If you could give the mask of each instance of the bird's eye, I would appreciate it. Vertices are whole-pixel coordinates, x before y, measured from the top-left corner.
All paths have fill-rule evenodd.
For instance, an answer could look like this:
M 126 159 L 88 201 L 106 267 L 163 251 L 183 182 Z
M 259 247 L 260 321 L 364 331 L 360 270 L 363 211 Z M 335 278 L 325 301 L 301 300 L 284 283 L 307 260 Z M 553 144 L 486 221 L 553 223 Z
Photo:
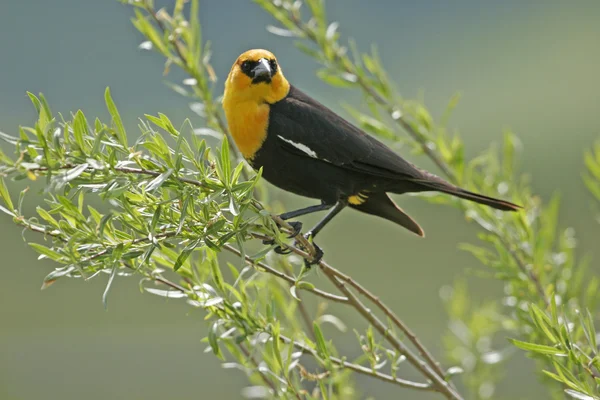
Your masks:
M 274 59 L 270 59 L 269 62 L 269 67 L 270 65 L 272 75 L 275 75 L 278 69 L 277 61 Z
M 244 73 L 248 75 L 251 73 L 252 67 L 252 63 L 249 61 L 244 61 L 241 65 L 241 69 Z

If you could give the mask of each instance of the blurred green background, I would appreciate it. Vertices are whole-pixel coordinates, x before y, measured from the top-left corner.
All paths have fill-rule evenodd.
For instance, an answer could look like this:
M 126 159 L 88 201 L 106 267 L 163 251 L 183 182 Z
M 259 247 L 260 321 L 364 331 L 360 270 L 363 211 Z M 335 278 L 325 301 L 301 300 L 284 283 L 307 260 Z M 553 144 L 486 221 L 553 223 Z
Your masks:
M 450 122 L 463 133 L 470 156 L 501 139 L 503 129 L 512 128 L 522 139 L 521 170 L 531 175 L 535 190 L 546 200 L 555 192 L 562 193 L 562 224 L 577 229 L 581 252 L 598 257 L 598 224 L 589 216 L 592 202 L 581 181 L 582 152 L 600 137 L 600 4 L 597 0 L 553 1 L 502 0 L 406 1 L 329 0 L 329 18 L 340 21 L 342 33 L 356 38 L 362 48 L 377 42 L 387 69 L 406 98 L 421 97 L 438 117 L 451 95 L 460 90 L 462 99 Z M 137 278 L 119 279 L 112 289 L 107 313 L 100 300 L 106 277 L 89 282 L 63 280 L 42 293 L 39 289 L 43 278 L 54 265 L 36 261 L 36 255 L 24 244 L 20 232 L 3 213 L 0 217 L 0 247 L 3 287 L 0 291 L 0 399 L 129 399 L 200 398 L 238 398 L 246 380 L 241 372 L 222 369 L 217 359 L 203 352 L 205 346 L 200 341 L 205 331 L 201 313 L 175 301 L 165 301 L 138 291 Z M 136 49 L 142 38 L 130 24 L 131 10 L 113 0 L 0 1 L 0 130 L 14 135 L 19 124 L 34 124 L 34 111 L 24 91 L 44 92 L 54 110 L 67 113 L 81 107 L 88 117 L 107 117 L 103 102 L 103 89 L 109 85 L 132 136 L 136 133 L 136 117 L 163 111 L 175 122 L 190 117 L 199 123 L 183 99 L 161 83 L 163 61 L 158 55 Z M 427 239 L 418 239 L 389 223 L 347 211 L 324 231 L 319 243 L 326 249 L 327 260 L 378 293 L 438 355 L 439 339 L 447 324 L 438 290 L 471 269 L 481 268 L 471 256 L 456 249 L 458 243 L 475 239 L 474 230 L 454 208 L 433 205 L 412 196 L 400 202 L 426 228 Z M 328 87 L 314 77 L 316 65 L 290 45 L 290 40 L 272 36 L 264 30 L 272 19 L 249 0 L 204 0 L 201 5 L 204 36 L 213 42 L 215 66 L 221 83 L 237 55 L 248 48 L 265 47 L 276 53 L 289 80 L 338 111 L 340 99 L 358 103 L 357 95 Z M 496 397 L 510 399 L 543 398 L 543 392 L 533 374 L 532 363 L 516 353 Z M 360 390 L 377 397 L 430 398 L 413 392 L 390 392 L 398 388 L 360 377 Z M 478 279 L 473 287 L 475 299 L 501 295 L 501 283 Z M 295 206 L 302 200 L 277 192 L 275 197 Z M 36 198 L 33 192 L 26 205 L 32 215 Z M 420 166 L 431 167 L 424 159 L 414 159 Z M 343 342 L 349 350 L 355 342 Z

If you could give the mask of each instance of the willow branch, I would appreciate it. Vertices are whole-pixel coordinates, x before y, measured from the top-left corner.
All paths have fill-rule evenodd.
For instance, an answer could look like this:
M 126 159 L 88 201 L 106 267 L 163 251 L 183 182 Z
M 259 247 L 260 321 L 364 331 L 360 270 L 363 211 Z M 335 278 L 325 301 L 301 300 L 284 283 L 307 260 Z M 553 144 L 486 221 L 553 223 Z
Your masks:
M 331 267 L 324 262 L 318 263 L 323 271 L 337 288 L 348 297 L 350 303 L 383 337 L 418 370 L 425 376 L 431 380 L 436 390 L 443 394 L 449 399 L 462 400 L 461 395 L 455 391 L 445 379 L 443 375 L 439 375 L 431 366 L 422 360 L 397 338 L 383 322 L 361 302 L 359 298 L 348 289 L 343 281 L 336 276 Z
M 369 82 L 358 72 L 357 68 L 349 59 L 338 52 L 326 52 L 332 55 L 334 63 L 344 72 L 351 74 L 356 77 L 356 82 L 363 92 L 377 103 L 384 110 L 391 116 L 393 121 L 407 132 L 410 137 L 417 143 L 423 152 L 442 172 L 445 177 L 454 184 L 458 184 L 458 177 L 451 168 L 430 145 L 431 141 L 424 135 L 416 130 L 410 123 L 402 112 L 399 105 L 383 96 L 375 90 Z M 497 235 L 503 247 L 510 255 L 513 260 L 529 279 L 533 285 L 546 306 L 550 303 L 544 291 L 538 275 L 533 271 L 527 269 L 523 262 L 511 247 L 503 236 Z M 327 43 L 320 40 L 315 32 L 314 27 L 304 22 L 291 8 L 279 7 L 280 10 L 286 14 L 300 32 L 309 40 L 319 46 L 321 51 L 325 52 Z
M 415 382 L 399 378 L 396 378 L 390 375 L 382 373 L 358 364 L 349 362 L 337 357 L 330 356 L 329 361 L 341 367 L 349 369 L 361 374 L 373 377 L 377 379 L 404 387 L 419 390 L 428 391 L 432 391 L 432 386 L 428 383 L 423 383 Z M 312 355 L 315 359 L 320 359 L 316 351 L 307 346 L 306 346 L 283 335 L 279 335 L 280 340 L 284 343 L 291 344 L 299 350 L 305 353 Z
M 497 233 L 494 234 L 499 240 L 502 245 L 509 255 L 512 257 L 516 264 L 523 274 L 525 274 L 534 285 L 538 294 L 543 301 L 546 307 L 550 306 L 550 302 L 545 292 L 537 274 L 532 269 L 528 269 L 527 267 L 521 258 L 504 237 Z
M 305 325 L 306 331 L 310 338 L 314 341 L 316 340 L 316 336 L 314 332 L 313 325 L 313 319 L 310 315 L 309 311 L 307 309 L 305 304 L 302 300 L 302 293 L 296 293 L 297 300 L 297 307 L 303 321 Z M 285 272 L 290 276 L 294 273 L 288 265 L 284 265 Z
M 420 342 L 417 337 L 381 300 L 351 278 L 331 266 L 324 261 L 320 261 L 318 265 L 335 285 L 348 299 L 347 303 L 357 310 L 366 320 L 370 322 L 387 341 L 400 353 L 404 355 L 411 364 L 433 382 L 438 391 L 443 392 L 449 399 L 458 399 L 462 398 L 444 378 L 444 374 L 439 364 Z M 378 319 L 345 285 L 346 282 L 374 303 L 407 337 L 410 342 L 415 346 L 427 362 L 424 362 L 397 338 L 393 335 L 389 328 Z M 291 251 L 307 260 L 312 260 L 312 255 L 296 246 L 285 245 Z M 261 234 L 251 233 L 254 237 L 264 240 L 270 238 Z M 300 232 L 295 239 L 303 237 Z
M 363 295 L 375 304 L 394 324 L 408 339 L 415 347 L 420 354 L 426 359 L 428 363 L 436 372 L 439 376 L 444 376 L 444 372 L 440 365 L 412 331 L 392 310 L 375 295 L 357 282 L 351 277 L 334 268 L 327 264 L 327 268 L 339 279 L 349 284 L 361 294 Z
M 231 138 L 230 134 L 220 114 L 215 111 L 216 107 L 211 95 L 210 89 L 202 84 L 204 77 L 199 70 L 191 66 L 189 60 L 185 57 L 183 49 L 184 44 L 180 40 L 175 32 L 170 31 L 153 8 L 150 2 L 144 0 L 144 9 L 152 18 L 164 35 L 169 35 L 171 43 L 180 61 L 178 64 L 188 75 L 195 79 L 198 92 L 204 94 L 202 99 L 210 112 L 208 113 L 213 118 L 219 129 L 223 134 Z M 236 160 L 240 158 L 240 154 L 237 148 L 233 145 L 233 141 L 229 139 L 229 145 L 231 152 L 236 156 Z M 244 175 L 248 172 L 244 170 Z
M 273 268 L 262 262 L 258 262 L 254 260 L 249 256 L 245 256 L 245 260 L 248 265 L 258 267 L 264 271 L 286 281 L 292 285 L 296 284 L 296 280 L 292 277 L 285 274 Z M 322 298 L 339 303 L 347 303 L 348 299 L 345 297 L 326 292 L 317 288 L 303 287 L 302 289 L 310 292 Z M 242 252 L 231 245 L 225 244 L 222 248 L 240 257 L 242 256 Z
M 126 174 L 142 175 L 146 175 L 154 177 L 160 176 L 165 171 L 157 171 L 139 168 L 125 167 L 114 166 L 109 169 Z M 44 172 L 60 170 L 71 169 L 79 166 L 84 164 L 66 164 L 51 168 L 47 167 L 42 167 L 28 168 L 27 171 L 36 172 Z M 175 176 L 174 179 L 184 183 L 199 187 L 205 187 L 205 185 L 200 181 L 188 178 Z M 96 171 L 94 172 L 102 171 L 91 167 L 86 169 L 87 172 Z

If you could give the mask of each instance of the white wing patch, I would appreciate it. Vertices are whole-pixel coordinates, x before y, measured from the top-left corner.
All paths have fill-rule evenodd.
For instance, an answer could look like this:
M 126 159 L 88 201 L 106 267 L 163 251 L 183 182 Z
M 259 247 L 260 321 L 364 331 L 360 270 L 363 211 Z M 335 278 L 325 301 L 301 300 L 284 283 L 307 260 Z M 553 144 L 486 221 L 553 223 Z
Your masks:
M 278 134 L 278 138 L 288 143 L 304 153 L 309 156 L 317 159 L 319 158 L 316 152 L 304 144 L 295 142 L 291 140 L 285 138 Z

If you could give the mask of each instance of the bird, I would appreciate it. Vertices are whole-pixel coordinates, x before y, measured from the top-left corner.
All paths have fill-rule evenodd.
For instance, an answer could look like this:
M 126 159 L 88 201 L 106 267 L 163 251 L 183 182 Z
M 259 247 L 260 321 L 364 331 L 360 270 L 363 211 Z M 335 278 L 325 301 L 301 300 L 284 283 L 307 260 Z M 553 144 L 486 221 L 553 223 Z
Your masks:
M 314 243 L 314 239 L 327 223 L 347 207 L 394 222 L 419 236 L 425 236 L 422 227 L 390 198 L 389 193 L 398 194 L 435 191 L 468 200 L 503 211 L 518 211 L 521 206 L 502 200 L 465 190 L 450 183 L 439 177 L 416 166 L 403 158 L 387 146 L 288 82 L 274 54 L 264 49 L 252 49 L 243 53 L 235 60 L 226 79 L 222 104 L 230 134 L 243 158 L 256 170 L 262 169 L 262 177 L 275 186 L 300 196 L 320 200 L 321 203 L 279 214 L 280 218 L 286 221 L 320 211 L 330 210 L 305 236 L 317 251 L 312 263 L 320 261 L 324 254 L 321 248 Z M 299 233 L 302 227 L 301 222 L 293 221 L 294 233 L 291 237 Z

